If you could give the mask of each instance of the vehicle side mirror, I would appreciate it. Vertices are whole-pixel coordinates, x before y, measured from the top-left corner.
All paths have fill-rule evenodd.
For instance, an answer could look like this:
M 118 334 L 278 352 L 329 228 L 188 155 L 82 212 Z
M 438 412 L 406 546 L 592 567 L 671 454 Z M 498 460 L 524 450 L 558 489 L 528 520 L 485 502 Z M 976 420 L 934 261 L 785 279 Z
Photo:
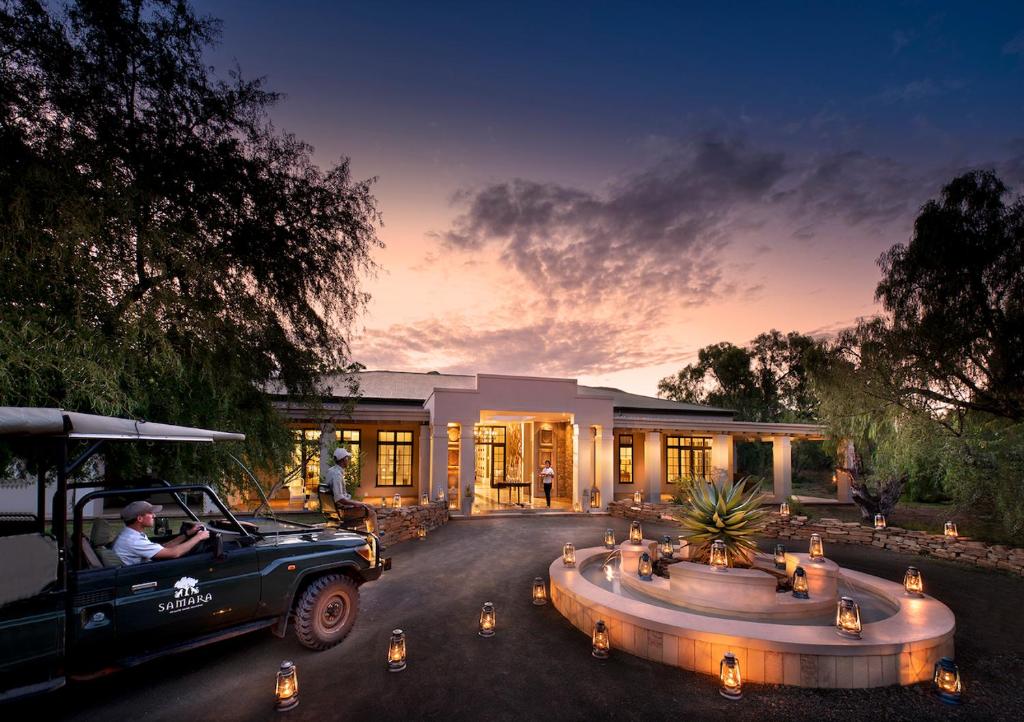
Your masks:
M 213 555 L 215 560 L 223 560 L 227 555 L 225 551 L 223 535 L 218 533 L 212 534 L 213 546 Z

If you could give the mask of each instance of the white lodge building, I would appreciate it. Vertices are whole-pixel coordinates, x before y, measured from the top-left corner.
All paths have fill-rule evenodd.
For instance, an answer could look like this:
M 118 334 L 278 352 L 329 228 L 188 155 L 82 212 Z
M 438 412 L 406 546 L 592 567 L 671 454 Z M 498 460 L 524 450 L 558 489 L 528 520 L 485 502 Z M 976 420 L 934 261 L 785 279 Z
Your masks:
M 351 449 L 358 462 L 359 488 L 355 495 L 373 503 L 391 503 L 397 493 L 405 504 L 417 503 L 427 493 L 433 501 L 443 494 L 453 509 L 468 515 L 524 507 L 544 508 L 545 498 L 539 471 L 548 459 L 555 471 L 551 506 L 562 510 L 604 508 L 610 499 L 631 498 L 638 490 L 645 501 L 657 502 L 671 497 L 678 481 L 693 478 L 711 479 L 734 475 L 734 442 L 739 439 L 772 442 L 774 491 L 777 501 L 791 495 L 791 440 L 824 438 L 820 425 L 733 421 L 733 411 L 632 394 L 611 388 L 582 386 L 573 379 L 525 377 L 488 374 L 458 375 L 380 371 L 359 372 L 360 395 L 350 414 L 346 414 L 347 380 L 340 377 L 317 413 L 282 395 L 275 400 L 297 431 L 295 470 L 287 484 L 289 503 L 293 508 L 316 496 L 317 484 L 332 440 Z

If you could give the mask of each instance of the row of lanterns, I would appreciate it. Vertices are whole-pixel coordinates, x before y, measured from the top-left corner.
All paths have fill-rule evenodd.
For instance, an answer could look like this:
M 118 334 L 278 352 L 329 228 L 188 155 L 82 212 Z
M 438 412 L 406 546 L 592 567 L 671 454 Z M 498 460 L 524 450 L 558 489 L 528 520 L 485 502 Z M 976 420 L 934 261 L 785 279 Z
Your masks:
M 952 521 L 946 521 L 944 524 L 943 534 L 947 537 L 959 537 L 956 523 Z M 887 522 L 885 516 L 879 513 L 874 515 L 874 529 L 879 530 L 883 530 L 887 528 Z M 784 502 L 780 504 L 780 517 L 784 519 L 789 519 L 791 515 L 789 503 Z

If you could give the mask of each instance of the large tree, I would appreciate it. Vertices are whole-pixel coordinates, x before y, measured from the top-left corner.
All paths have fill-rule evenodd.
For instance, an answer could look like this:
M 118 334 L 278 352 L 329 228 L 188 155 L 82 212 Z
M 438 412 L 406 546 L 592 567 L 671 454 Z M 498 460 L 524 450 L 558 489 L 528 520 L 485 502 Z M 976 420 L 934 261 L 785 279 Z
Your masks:
M 266 113 L 278 96 L 236 71 L 219 80 L 204 62 L 203 53 L 218 37 L 218 22 L 197 16 L 185 2 L 170 0 L 79 0 L 66 8 L 29 0 L 0 1 L 0 356 L 0 404 L 46 405 L 246 431 L 252 459 L 282 462 L 289 437 L 263 390 L 272 381 L 297 394 L 315 394 L 318 378 L 347 364 L 346 328 L 365 301 L 357 281 L 371 267 L 379 218 L 369 181 L 353 181 L 347 158 L 325 172 L 312 163 L 310 146 L 273 128 Z M 210 474 L 224 467 L 225 459 L 214 451 L 170 449 L 163 468 L 169 475 Z

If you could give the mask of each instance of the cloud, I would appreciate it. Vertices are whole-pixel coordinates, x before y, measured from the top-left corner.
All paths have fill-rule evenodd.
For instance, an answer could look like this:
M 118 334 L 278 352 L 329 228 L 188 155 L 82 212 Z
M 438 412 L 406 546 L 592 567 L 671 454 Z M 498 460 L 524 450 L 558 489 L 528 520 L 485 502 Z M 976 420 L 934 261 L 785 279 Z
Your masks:
M 884 90 L 878 97 L 882 102 L 912 104 L 930 98 L 945 95 L 966 87 L 963 81 L 955 79 L 948 79 L 938 83 L 930 78 L 908 81 L 905 85 L 890 87 Z
M 908 33 L 900 30 L 896 30 L 891 34 L 892 48 L 892 54 L 895 55 L 899 53 L 910 44 L 913 38 L 913 33 Z
M 1005 55 L 1024 55 L 1024 31 L 1021 31 L 1002 46 L 1002 53 Z

